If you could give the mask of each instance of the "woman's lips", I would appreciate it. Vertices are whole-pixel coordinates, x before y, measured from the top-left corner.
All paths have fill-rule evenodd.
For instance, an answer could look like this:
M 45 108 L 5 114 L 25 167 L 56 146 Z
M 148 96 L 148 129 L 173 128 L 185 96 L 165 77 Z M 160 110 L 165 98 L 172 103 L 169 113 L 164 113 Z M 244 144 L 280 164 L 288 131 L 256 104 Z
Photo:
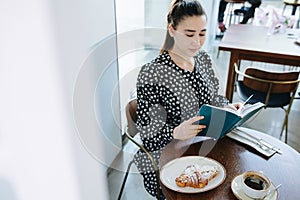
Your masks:
M 190 49 L 191 52 L 195 53 L 200 49 Z

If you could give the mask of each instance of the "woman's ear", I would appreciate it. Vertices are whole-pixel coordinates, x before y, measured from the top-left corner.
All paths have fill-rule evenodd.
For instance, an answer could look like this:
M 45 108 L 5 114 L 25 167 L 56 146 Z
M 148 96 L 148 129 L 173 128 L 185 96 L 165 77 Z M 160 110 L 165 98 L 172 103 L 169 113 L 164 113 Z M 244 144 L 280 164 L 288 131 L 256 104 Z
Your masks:
M 174 31 L 175 31 L 173 26 L 170 24 L 168 26 L 169 35 L 172 37 L 174 36 Z

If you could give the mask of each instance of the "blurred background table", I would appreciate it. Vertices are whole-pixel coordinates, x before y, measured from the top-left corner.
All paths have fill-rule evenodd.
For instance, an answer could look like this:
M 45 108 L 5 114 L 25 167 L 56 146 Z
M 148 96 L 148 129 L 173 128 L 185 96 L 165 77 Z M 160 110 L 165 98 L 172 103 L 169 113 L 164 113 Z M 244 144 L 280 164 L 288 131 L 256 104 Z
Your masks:
M 231 102 L 232 99 L 236 74 L 234 70 L 234 63 L 240 65 L 240 61 L 243 60 L 256 61 L 269 63 L 286 65 L 293 66 L 300 66 L 300 46 L 295 43 L 295 38 L 288 37 L 286 33 L 276 33 L 268 36 L 268 28 L 263 26 L 254 26 L 250 24 L 234 24 L 229 27 L 226 31 L 219 45 L 219 50 L 228 51 L 231 53 L 230 58 L 227 81 L 226 92 L 226 96 Z M 299 32 L 300 30 L 294 30 Z
M 198 141 L 192 140 L 186 141 L 174 140 L 166 146 L 162 153 L 160 160 L 161 168 L 170 161 L 179 157 L 195 155 L 205 156 L 214 159 L 223 165 L 226 170 L 227 175 L 225 181 L 218 187 L 202 193 L 189 194 L 179 193 L 168 188 L 161 183 L 162 190 L 167 199 L 174 200 L 182 200 L 186 199 L 190 200 L 197 199 L 236 199 L 231 189 L 231 182 L 236 176 L 241 174 L 246 171 L 251 170 L 263 171 L 268 176 L 275 186 L 282 183 L 282 187 L 279 190 L 278 194 L 279 200 L 288 199 L 298 199 L 300 195 L 300 191 L 298 187 L 300 184 L 300 176 L 299 172 L 300 160 L 300 154 L 288 145 L 269 135 L 256 131 L 254 136 L 265 140 L 283 151 L 283 154 L 275 154 L 268 158 L 260 154 L 253 148 L 230 138 L 226 136 L 217 141 L 211 139 L 201 138 L 197 138 Z

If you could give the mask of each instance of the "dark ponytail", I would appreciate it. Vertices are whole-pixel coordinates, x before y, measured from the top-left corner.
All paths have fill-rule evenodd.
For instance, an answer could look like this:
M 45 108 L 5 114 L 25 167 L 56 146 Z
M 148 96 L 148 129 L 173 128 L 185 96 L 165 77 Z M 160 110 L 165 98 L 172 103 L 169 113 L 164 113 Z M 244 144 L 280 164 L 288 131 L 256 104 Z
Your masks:
M 173 46 L 174 45 L 174 41 L 173 37 L 171 37 L 168 30 L 168 26 L 171 25 L 176 30 L 177 25 L 181 22 L 180 21 L 184 19 L 184 17 L 189 16 L 199 16 L 206 15 L 204 10 L 198 0 L 172 0 L 171 5 L 170 3 L 169 11 L 167 15 L 167 30 L 164 42 L 162 48 L 160 52 L 162 53 L 162 52 L 170 50 Z

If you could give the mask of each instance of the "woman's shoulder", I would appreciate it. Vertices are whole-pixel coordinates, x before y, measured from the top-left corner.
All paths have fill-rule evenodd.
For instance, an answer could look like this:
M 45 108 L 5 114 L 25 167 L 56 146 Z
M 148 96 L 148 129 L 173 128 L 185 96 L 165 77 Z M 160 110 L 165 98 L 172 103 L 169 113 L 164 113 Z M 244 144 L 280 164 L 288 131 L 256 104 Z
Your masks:
M 195 57 L 194 57 L 198 67 L 204 68 L 209 67 L 212 65 L 212 61 L 210 55 L 204 50 L 200 50 L 196 55 Z
M 168 64 L 169 60 L 169 58 L 168 58 L 166 53 L 164 52 L 162 53 L 161 53 L 155 58 L 149 62 L 145 64 L 141 67 L 141 72 L 153 72 L 154 69 L 156 71 L 163 66 L 167 66 L 165 65 Z
M 145 81 L 149 82 L 156 82 L 164 80 L 166 76 L 166 74 L 171 74 L 170 71 L 171 68 L 169 67 L 172 65 L 172 61 L 171 59 L 166 52 L 162 52 L 164 53 L 161 53 L 155 58 L 149 62 L 143 65 L 140 70 L 138 77 L 138 83 L 144 83 Z
M 143 65 L 142 66 L 139 73 L 140 75 L 143 74 L 149 74 L 149 73 L 153 74 L 155 71 L 155 69 L 158 64 L 153 60 Z
M 196 58 L 199 60 L 211 60 L 211 58 L 209 54 L 204 50 L 201 50 L 197 53 Z
M 214 70 L 213 67 L 213 62 L 211 56 L 204 50 L 200 50 L 202 51 L 199 51 L 196 57 L 196 59 L 198 70 L 202 72 L 202 73 L 206 72 L 204 73 L 210 74 L 210 76 L 215 76 Z
M 146 63 L 143 65 L 142 66 L 139 72 L 138 79 L 138 81 L 142 81 L 148 79 L 152 79 L 157 76 L 157 71 L 159 64 L 160 66 L 159 56 L 158 56 L 152 60 L 151 61 Z

